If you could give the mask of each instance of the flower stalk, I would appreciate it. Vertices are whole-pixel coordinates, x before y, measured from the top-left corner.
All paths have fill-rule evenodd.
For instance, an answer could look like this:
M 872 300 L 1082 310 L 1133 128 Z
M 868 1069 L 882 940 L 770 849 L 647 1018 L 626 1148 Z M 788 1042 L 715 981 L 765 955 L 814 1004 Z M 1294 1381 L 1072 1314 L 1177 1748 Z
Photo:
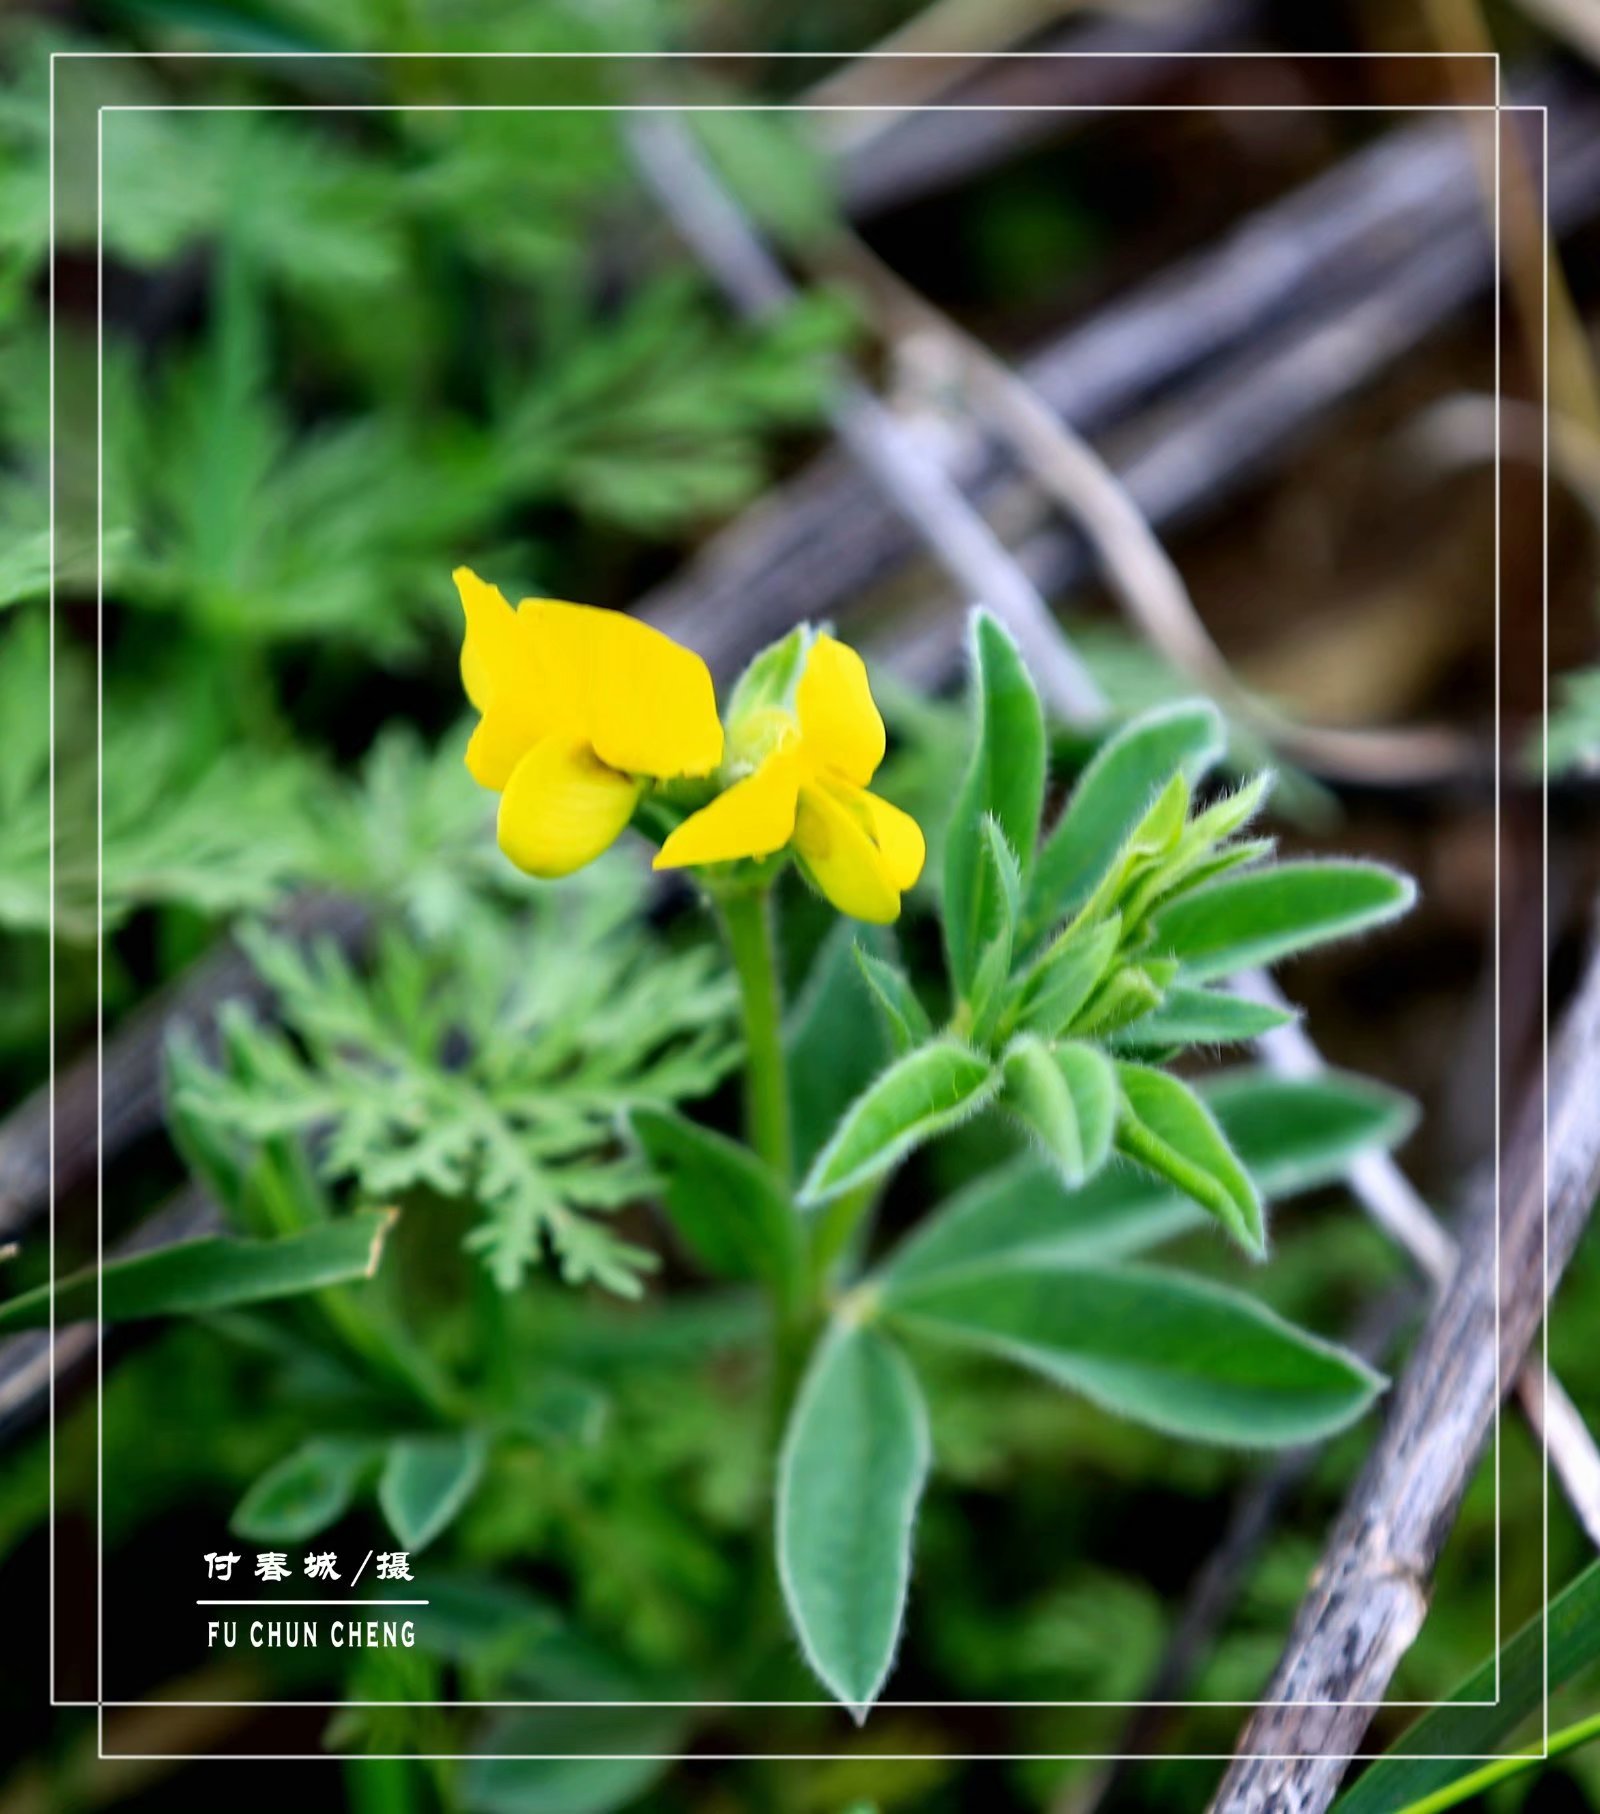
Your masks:
M 777 974 L 768 889 L 762 886 L 724 894 L 720 904 L 730 950 L 739 982 L 746 1047 L 744 1098 L 747 1135 L 752 1147 L 788 1185 L 794 1173 L 786 1059 L 782 1041 L 781 993 Z

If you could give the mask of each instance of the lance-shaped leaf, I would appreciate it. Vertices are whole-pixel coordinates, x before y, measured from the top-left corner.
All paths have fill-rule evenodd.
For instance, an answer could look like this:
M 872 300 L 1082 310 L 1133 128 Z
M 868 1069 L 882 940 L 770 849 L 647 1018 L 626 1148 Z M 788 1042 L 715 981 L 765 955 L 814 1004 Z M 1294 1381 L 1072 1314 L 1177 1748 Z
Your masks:
M 923 1046 L 895 1062 L 866 1088 L 844 1115 L 834 1135 L 817 1158 L 799 1195 L 802 1204 L 815 1204 L 888 1171 L 926 1140 L 967 1118 L 991 1098 L 998 1087 L 999 1075 L 988 1060 L 954 1039 L 942 1039 Z
M 379 1504 L 392 1531 L 410 1552 L 420 1552 L 448 1527 L 467 1502 L 481 1479 L 488 1448 L 482 1431 L 450 1431 L 404 1437 L 391 1444 L 379 1483 Z
M 892 1324 L 1002 1356 L 1075 1390 L 1110 1411 L 1180 1437 L 1250 1447 L 1270 1447 L 1314 1441 L 1344 1427 L 1368 1407 L 1385 1382 L 1359 1359 L 1296 1328 L 1245 1295 L 1153 1268 L 1049 1266 L 1032 1259 L 1025 1263 L 886 1284 L 882 1309 Z
M 299 1233 L 265 1241 L 211 1236 L 177 1243 L 74 1273 L 57 1284 L 56 1317 L 60 1323 L 100 1318 L 110 1322 L 174 1315 L 194 1315 L 287 1297 L 373 1276 L 396 1211 L 361 1212 Z M 0 1304 L 0 1334 L 48 1325 L 50 1292 L 47 1284 Z
M 1012 1043 L 1003 1060 L 1003 1103 L 1039 1139 L 1066 1184 L 1075 1188 L 1099 1171 L 1110 1152 L 1118 1102 L 1117 1080 L 1110 1061 L 1098 1049 L 1082 1043 L 1065 1043 L 1052 1047 L 1026 1034 Z
M 1062 815 L 1042 847 L 1033 874 L 1025 920 L 1029 938 L 1083 906 L 1152 802 L 1178 773 L 1194 782 L 1221 755 L 1225 742 L 1220 714 L 1208 703 L 1187 703 L 1142 714 L 1104 743 L 1083 772 Z
M 908 978 L 898 967 L 857 945 L 855 949 L 856 961 L 871 993 L 896 1055 L 902 1055 L 932 1036 L 932 1025 Z
M 1108 1168 L 1077 1192 L 1068 1190 L 1051 1168 L 1029 1154 L 985 1174 L 954 1196 L 906 1238 L 885 1267 L 885 1276 L 922 1277 L 996 1263 L 1007 1256 L 1080 1263 L 1121 1259 L 1206 1224 L 1204 1211 L 1160 1177 L 1139 1167 Z M 1406 1097 L 1368 1080 L 1330 1070 L 1314 1078 L 1290 1079 L 1250 1066 L 1206 1080 L 1201 1094 L 1264 1198 L 1276 1198 L 1331 1183 L 1364 1151 L 1393 1146 L 1414 1126 L 1415 1106 Z
M 824 1685 L 860 1720 L 879 1694 L 892 1662 L 902 1623 L 909 1580 L 912 1530 L 931 1454 L 926 1412 L 916 1379 L 897 1347 L 871 1328 L 840 1322 L 822 1339 L 797 1397 L 780 1456 L 777 1486 L 777 1559 L 785 1600 L 807 1661 Z
M 1197 986 L 1178 985 L 1169 989 L 1156 1007 L 1115 1034 L 1110 1042 L 1119 1049 L 1130 1051 L 1167 1051 L 1194 1045 L 1221 1045 L 1248 1041 L 1295 1020 L 1295 1013 L 1242 996 Z
M 683 1243 L 707 1270 L 722 1277 L 759 1280 L 786 1298 L 796 1288 L 802 1259 L 802 1229 L 784 1188 L 772 1171 L 748 1148 L 665 1109 L 640 1104 L 628 1113 L 633 1134 L 661 1184 L 663 1205 Z
M 1105 922 L 1065 930 L 1040 956 L 1025 975 L 1016 997 L 1015 1022 L 1022 1028 L 1053 1038 L 1070 1024 L 1101 983 L 1118 948 L 1121 932 L 1120 918 L 1114 914 Z
M 1274 777 L 1265 773 L 1190 819 L 1171 849 L 1141 877 L 1123 902 L 1124 918 L 1130 927 L 1138 926 L 1163 902 L 1229 870 L 1260 860 L 1273 850 L 1271 839 L 1258 839 L 1239 844 L 1225 843 L 1257 813 L 1268 794 Z
M 992 818 L 1016 857 L 1024 880 L 1032 866 L 1047 767 L 1042 711 L 1026 666 L 1011 639 L 992 617 L 979 610 L 972 619 L 974 738 L 971 760 L 953 806 L 946 842 L 944 899 L 946 944 L 951 977 L 958 994 L 965 994 L 973 982 L 981 954 L 999 928 L 1006 908 L 987 848 L 986 818 Z
M 1187 1085 L 1162 1070 L 1123 1062 L 1116 1067 L 1124 1101 L 1115 1139 L 1121 1152 L 1164 1177 L 1217 1218 L 1247 1251 L 1258 1257 L 1266 1250 L 1262 1210 L 1257 1188 L 1207 1108 Z
M 1180 897 L 1153 916 L 1150 948 L 1180 960 L 1189 978 L 1203 981 L 1275 962 L 1291 954 L 1383 924 L 1405 912 L 1415 900 L 1415 887 L 1409 878 L 1378 864 L 1345 861 L 1300 861 L 1233 873 Z
M 1396 1814 L 1455 1782 L 1469 1769 L 1468 1760 L 1499 1751 L 1522 1724 L 1554 1694 L 1600 1662 L 1600 1562 L 1595 1562 L 1455 1689 L 1450 1698 L 1422 1715 L 1334 1804 L 1334 1814 Z
M 309 1440 L 263 1472 L 243 1496 L 230 1521 L 230 1531 L 241 1537 L 262 1542 L 298 1542 L 310 1537 L 337 1521 L 347 1510 L 357 1490 L 379 1462 L 381 1445 L 363 1438 L 326 1437 Z
M 1139 964 L 1123 964 L 1111 971 L 1094 994 L 1072 1018 L 1071 1031 L 1104 1039 L 1123 1027 L 1140 1021 L 1158 1006 L 1174 971 L 1169 960 L 1165 965 L 1157 960 Z
M 796 1168 L 801 1171 L 813 1160 L 850 1104 L 893 1054 L 878 1017 L 862 1013 L 861 986 L 855 956 L 856 948 L 886 949 L 886 936 L 880 928 L 855 925 L 841 917 L 821 944 L 785 1022 L 784 1033 Z

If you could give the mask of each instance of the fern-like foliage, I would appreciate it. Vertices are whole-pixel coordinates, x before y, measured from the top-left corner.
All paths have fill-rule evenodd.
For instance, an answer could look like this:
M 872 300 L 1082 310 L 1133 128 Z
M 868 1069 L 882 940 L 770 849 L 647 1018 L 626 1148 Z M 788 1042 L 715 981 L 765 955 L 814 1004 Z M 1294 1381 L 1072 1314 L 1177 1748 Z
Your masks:
M 635 1296 L 654 1257 L 607 1226 L 603 1215 L 648 1193 L 648 1175 L 617 1138 L 618 1115 L 637 1104 L 664 1106 L 703 1095 L 723 1077 L 737 1057 L 732 987 L 708 945 L 672 951 L 639 919 L 640 883 L 615 863 L 602 866 L 590 885 L 544 893 L 523 917 L 480 912 L 454 937 L 429 941 L 392 927 L 380 933 L 366 974 L 330 941 L 307 949 L 260 928 L 243 935 L 252 959 L 275 992 L 284 1028 L 270 1028 L 236 1005 L 223 1014 L 223 1060 L 213 1066 L 191 1042 L 177 1042 L 171 1054 L 172 1101 L 180 1126 L 257 1143 L 288 1135 L 306 1137 L 324 1174 L 378 1201 L 421 1191 L 474 1204 L 477 1214 L 465 1241 L 508 1292 L 548 1253 L 567 1281 Z

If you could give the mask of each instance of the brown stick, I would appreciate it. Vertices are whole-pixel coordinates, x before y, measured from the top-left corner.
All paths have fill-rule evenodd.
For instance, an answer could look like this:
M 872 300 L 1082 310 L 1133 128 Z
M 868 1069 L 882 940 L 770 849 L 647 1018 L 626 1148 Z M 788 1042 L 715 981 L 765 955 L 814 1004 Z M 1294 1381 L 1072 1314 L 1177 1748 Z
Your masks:
M 1141 511 L 1162 530 L 1224 499 L 1294 444 L 1310 426 L 1408 353 L 1489 282 L 1492 249 L 1480 217 L 1469 147 L 1456 126 L 1434 124 L 1395 133 L 1246 221 L 1216 245 L 1127 294 L 1020 363 L 1018 375 L 1081 434 L 1096 435 Z M 846 616 L 872 587 L 918 553 L 917 538 L 843 457 L 825 455 L 712 539 L 698 561 L 641 601 L 640 612 L 682 641 L 720 649 L 731 667 L 805 617 Z M 1551 122 L 1551 198 L 1556 224 L 1584 218 L 1600 203 L 1600 104 L 1569 95 Z M 946 470 L 995 518 L 1032 492 L 1007 485 L 1005 462 L 975 434 L 953 452 Z M 1041 534 L 1028 564 L 1047 593 L 1080 582 L 1092 568 L 1083 538 L 1057 524 Z M 1133 411 L 1165 391 L 1163 403 L 1134 421 Z
M 1426 1612 L 1432 1571 L 1483 1448 L 1497 1405 L 1521 1366 L 1543 1316 L 1548 1297 L 1573 1253 L 1600 1190 L 1600 1117 L 1594 1114 L 1595 1078 L 1600 1066 L 1600 952 L 1595 951 L 1567 1013 L 1550 1063 L 1547 1150 L 1543 1098 L 1533 1091 L 1502 1164 L 1502 1203 L 1482 1191 L 1463 1232 L 1457 1270 L 1416 1345 L 1393 1399 L 1388 1422 L 1336 1525 L 1262 1706 L 1250 1721 L 1212 1807 L 1220 1814 L 1322 1814 Z
M 880 114 L 823 115 L 825 140 L 845 152 L 839 172 L 840 201 L 858 220 L 918 201 L 972 179 L 1041 143 L 1065 136 L 1093 115 L 1080 109 L 1108 109 L 1138 102 L 1195 70 L 1189 53 L 1239 47 L 1258 8 L 1254 0 L 1205 0 L 1205 4 L 1171 6 L 1153 17 L 1103 17 L 1052 36 L 1039 49 L 1072 52 L 1072 57 L 1040 56 L 1007 59 L 918 57 L 919 44 L 887 41 L 898 53 L 892 61 L 857 63 L 819 83 L 807 101 L 916 107 L 939 98 L 983 111 L 904 111 L 884 125 Z M 962 49 L 979 42 L 988 50 L 1023 27 L 1025 9 L 1014 0 L 1015 16 L 985 0 L 952 28 L 943 48 Z

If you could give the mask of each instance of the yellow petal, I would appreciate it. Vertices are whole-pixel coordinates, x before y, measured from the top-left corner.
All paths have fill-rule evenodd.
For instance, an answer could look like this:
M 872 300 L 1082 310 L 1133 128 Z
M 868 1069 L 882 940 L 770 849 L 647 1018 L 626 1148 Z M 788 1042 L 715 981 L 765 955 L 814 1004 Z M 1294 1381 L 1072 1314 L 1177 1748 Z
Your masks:
M 572 721 L 603 761 L 619 771 L 659 778 L 709 774 L 722 759 L 723 739 L 710 673 L 701 657 L 653 628 L 620 612 L 550 600 L 524 600 L 518 617 L 530 627 L 543 688 L 573 714 Z
M 506 683 L 527 676 L 528 654 L 525 637 L 519 632 L 516 615 L 498 588 L 481 581 L 469 568 L 460 567 L 452 575 L 460 597 L 466 620 L 460 663 L 463 686 L 471 703 L 481 712 L 487 710 L 497 691 Z
M 891 877 L 887 859 L 869 835 L 863 818 L 847 808 L 835 794 L 821 787 L 807 786 L 801 790 L 793 842 L 814 882 L 831 903 L 844 914 L 873 923 L 887 923 L 899 917 L 900 893 Z
M 798 717 L 809 758 L 832 769 L 857 786 L 865 786 L 881 762 L 885 748 L 885 728 L 873 700 L 864 663 L 855 651 L 826 634 L 815 637 L 796 691 Z
M 466 766 L 478 785 L 498 791 L 504 788 L 521 759 L 555 730 L 534 689 L 514 686 L 501 689 L 484 712 L 470 740 L 465 755 Z
M 602 763 L 587 746 L 551 736 L 523 755 L 504 788 L 498 815 L 498 839 L 501 849 L 519 868 L 536 877 L 554 878 L 570 874 L 603 853 L 627 825 L 638 797 L 639 784 Z
M 890 879 L 898 890 L 904 891 L 913 886 L 920 875 L 926 858 L 925 840 L 919 825 L 910 815 L 870 792 L 862 790 L 854 798 L 866 817 L 869 834 L 882 853 Z
M 792 751 L 784 750 L 772 754 L 751 775 L 733 785 L 706 806 L 686 819 L 671 833 L 653 863 L 656 868 L 673 868 L 768 855 L 786 845 L 795 829 L 799 766 Z

